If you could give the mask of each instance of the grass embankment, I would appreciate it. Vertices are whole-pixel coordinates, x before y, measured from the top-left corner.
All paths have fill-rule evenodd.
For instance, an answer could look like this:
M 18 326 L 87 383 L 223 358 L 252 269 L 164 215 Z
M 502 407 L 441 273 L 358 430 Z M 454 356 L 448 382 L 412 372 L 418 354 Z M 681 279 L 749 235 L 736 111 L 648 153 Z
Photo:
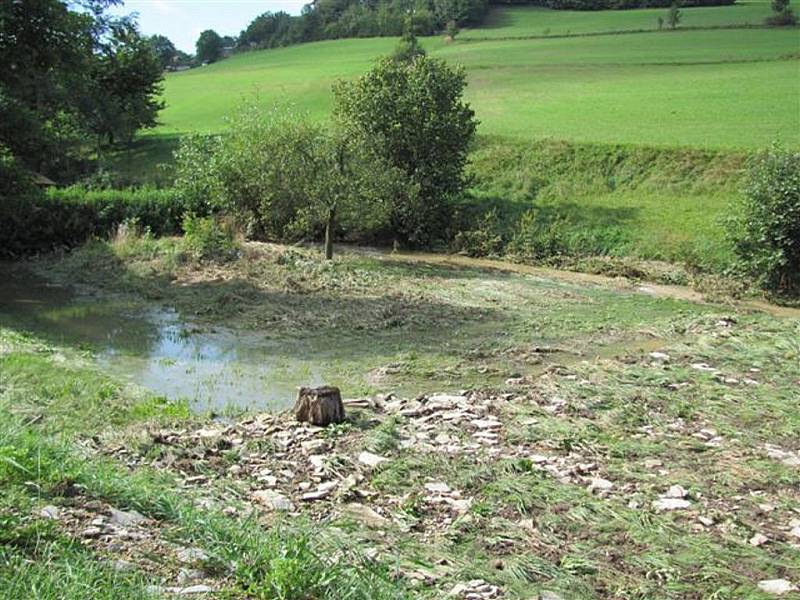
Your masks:
M 3 537 L 0 589 L 6 598 L 37 589 L 40 597 L 136 597 L 148 583 L 174 584 L 192 577 L 230 597 L 332 598 L 443 597 L 457 585 L 484 578 L 483 596 L 527 599 L 546 589 L 568 598 L 760 598 L 759 581 L 797 576 L 800 426 L 794 390 L 800 377 L 800 320 L 655 297 L 625 289 L 481 269 L 411 263 L 400 258 L 347 255 L 325 264 L 312 251 L 261 247 L 228 266 L 175 264 L 175 241 L 162 240 L 78 251 L 61 263 L 38 263 L 37 270 L 131 295 L 138 286 L 208 322 L 287 336 L 321 335 L 346 348 L 355 340 L 339 327 L 338 317 L 348 317 L 377 354 L 343 382 L 345 393 L 361 386 L 368 369 L 380 365 L 388 332 L 405 341 L 396 363 L 381 371 L 373 389 L 386 392 L 412 374 L 423 402 L 369 401 L 340 426 L 316 433 L 269 416 L 238 419 L 227 425 L 185 415 L 185 407 L 155 402 L 94 372 L 84 355 L 3 330 L 0 357 L 2 418 L 0 426 Z M 139 511 L 149 519 L 128 527 L 136 539 L 108 533 L 109 506 Z M 431 396 L 443 380 L 429 369 L 443 358 L 453 380 L 470 380 L 466 396 Z M 526 362 L 543 364 L 539 375 L 501 380 Z M 61 516 L 50 521 L 38 515 L 44 505 L 55 505 Z M 436 346 L 415 342 L 424 329 L 439 337 Z M 196 547 L 189 565 L 179 562 L 177 550 Z M 128 560 L 123 572 L 111 569 L 111 560 Z M 617 348 L 589 362 L 598 348 Z M 329 535 L 338 539 L 342 550 L 330 550 Z M 370 558 L 354 558 L 353 547 Z
M 506 243 L 519 234 L 521 213 L 533 209 L 536 218 L 538 236 L 527 251 L 536 255 L 538 245 L 550 244 L 553 255 L 544 259 L 554 264 L 568 265 L 574 261 L 594 257 L 630 258 L 686 264 L 705 272 L 720 272 L 731 266 L 734 260 L 730 244 L 725 235 L 725 217 L 732 203 L 742 192 L 746 154 L 685 149 L 670 150 L 636 147 L 569 144 L 553 142 L 513 143 L 501 140 L 485 140 L 471 156 L 470 170 L 476 179 L 468 212 L 476 213 L 496 209 L 499 219 L 496 231 Z

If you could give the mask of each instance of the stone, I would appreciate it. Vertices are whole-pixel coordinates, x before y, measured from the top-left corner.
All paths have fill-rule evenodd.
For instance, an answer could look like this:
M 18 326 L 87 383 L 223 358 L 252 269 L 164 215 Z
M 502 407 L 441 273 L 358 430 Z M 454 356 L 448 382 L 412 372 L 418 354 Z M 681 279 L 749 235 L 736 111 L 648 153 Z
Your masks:
M 202 548 L 191 547 L 189 548 L 184 548 L 176 553 L 176 557 L 178 561 L 184 564 L 188 564 L 201 563 L 209 560 L 209 556 Z
M 118 572 L 127 572 L 131 571 L 135 569 L 135 565 L 131 562 L 123 559 L 113 560 L 111 564 L 112 569 Z
M 778 596 L 781 596 L 798 590 L 798 588 L 789 581 L 785 579 L 774 579 L 772 580 L 763 580 L 758 582 L 758 588 L 765 593 Z
M 358 459 L 359 462 L 366 465 L 370 467 L 375 467 L 380 464 L 386 461 L 386 458 L 373 453 L 366 451 L 364 451 L 359 454 Z
M 60 516 L 60 510 L 58 507 L 51 505 L 47 505 L 40 510 L 40 516 L 44 518 L 54 520 L 58 520 Z
M 591 478 L 589 486 L 589 491 L 595 492 L 610 491 L 615 486 L 612 482 L 603 478 L 595 477 L 596 478 Z
M 252 496 L 253 500 L 268 509 L 279 511 L 292 511 L 294 507 L 291 501 L 284 495 L 276 491 L 267 489 L 253 492 Z
M 345 411 L 339 388 L 331 386 L 325 386 L 317 388 L 311 388 L 303 387 L 299 388 L 293 411 L 296 419 L 301 422 L 307 422 L 320 427 L 325 427 L 334 423 L 341 423 L 345 418 Z
M 545 590 L 545 591 L 540 592 L 538 596 L 539 600 L 564 600 L 563 596 L 555 592 Z
M 213 589 L 209 585 L 196 585 L 180 589 L 176 593 L 179 595 L 204 594 L 213 592 Z
M 796 538 L 800 539 L 800 526 L 796 526 L 789 531 L 790 535 Z
M 668 490 L 662 497 L 667 498 L 680 499 L 688 497 L 688 491 L 680 485 L 672 485 Z
M 448 493 L 451 491 L 450 487 L 446 484 L 442 482 L 431 482 L 424 485 L 426 490 L 432 493 Z
M 136 511 L 122 511 L 112 508 L 111 507 L 110 512 L 111 513 L 110 522 L 115 525 L 122 527 L 128 527 L 142 522 L 146 520 L 145 516 Z
M 390 521 L 371 508 L 362 504 L 356 503 L 349 503 L 344 508 L 344 512 L 349 516 L 355 520 L 370 528 L 380 528 L 386 526 Z
M 670 360 L 670 356 L 668 354 L 661 352 L 651 352 L 650 351 L 649 356 L 653 359 L 660 362 L 666 362 Z
M 102 530 L 98 527 L 88 527 L 81 532 L 81 536 L 87 538 L 94 538 L 98 537 L 102 534 Z
M 769 538 L 764 535 L 759 533 L 750 538 L 749 543 L 750 545 L 758 547 L 769 542 Z
M 715 521 L 711 518 L 703 516 L 699 516 L 698 521 L 703 525 L 707 527 L 710 527 L 714 525 Z
M 652 505 L 655 510 L 660 511 L 666 511 L 681 510 L 689 508 L 691 504 L 690 502 L 684 499 L 674 498 L 661 498 L 661 499 L 654 501 Z

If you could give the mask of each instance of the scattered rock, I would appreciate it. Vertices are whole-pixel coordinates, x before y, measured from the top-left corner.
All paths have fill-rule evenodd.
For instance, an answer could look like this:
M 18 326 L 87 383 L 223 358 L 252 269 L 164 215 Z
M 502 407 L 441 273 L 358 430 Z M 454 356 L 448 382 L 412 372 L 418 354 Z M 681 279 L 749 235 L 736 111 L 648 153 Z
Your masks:
M 214 591 L 209 585 L 196 585 L 180 589 L 176 593 L 179 595 L 185 595 L 202 594 L 211 593 Z
M 610 481 L 603 478 L 596 477 L 591 479 L 588 488 L 590 492 L 607 492 L 614 488 L 614 484 Z
M 487 600 L 501 598 L 502 594 L 500 588 L 494 585 L 488 583 L 481 579 L 476 579 L 465 584 L 461 582 L 452 588 L 448 595 L 455 598 L 462 598 L 466 600 Z
M 388 460 L 386 458 L 368 451 L 364 451 L 359 454 L 358 459 L 359 462 L 366 465 L 370 467 L 375 467 L 380 464 Z
M 660 511 L 670 511 L 687 509 L 691 506 L 690 502 L 684 499 L 674 498 L 661 498 L 661 499 L 654 501 L 652 505 L 655 510 Z
M 357 521 L 371 528 L 378 528 L 386 526 L 390 521 L 371 508 L 362 504 L 356 503 L 350 503 L 345 506 L 345 513 Z
M 424 485 L 426 490 L 432 493 L 448 493 L 452 490 L 446 483 L 440 482 L 431 482 Z
M 209 556 L 202 548 L 191 547 L 189 548 L 184 548 L 176 553 L 176 557 L 178 561 L 184 564 L 193 564 L 202 563 L 209 560 Z
M 784 595 L 798 590 L 798 588 L 789 581 L 785 579 L 774 579 L 772 580 L 763 580 L 758 582 L 758 588 L 765 593 L 778 596 Z
M 113 508 L 109 510 L 111 514 L 110 522 L 115 525 L 122 527 L 129 527 L 140 523 L 146 520 L 145 516 L 136 511 L 121 511 Z
M 267 508 L 267 509 L 281 511 L 291 511 L 295 509 L 291 501 L 284 495 L 274 490 L 267 489 L 253 492 L 252 497 L 254 501 Z
M 40 510 L 40 516 L 47 519 L 56 520 L 60 519 L 60 509 L 53 505 L 47 505 Z
M 668 490 L 662 497 L 663 498 L 680 499 L 688 497 L 688 491 L 680 485 L 672 485 Z
M 764 535 L 759 533 L 750 538 L 749 543 L 750 545 L 758 547 L 769 542 L 769 538 Z
M 715 521 L 711 518 L 704 516 L 700 516 L 699 515 L 698 520 L 703 526 L 710 527 L 714 525 Z
M 563 596 L 555 592 L 551 591 L 545 591 L 547 590 L 539 592 L 539 600 L 564 600 Z

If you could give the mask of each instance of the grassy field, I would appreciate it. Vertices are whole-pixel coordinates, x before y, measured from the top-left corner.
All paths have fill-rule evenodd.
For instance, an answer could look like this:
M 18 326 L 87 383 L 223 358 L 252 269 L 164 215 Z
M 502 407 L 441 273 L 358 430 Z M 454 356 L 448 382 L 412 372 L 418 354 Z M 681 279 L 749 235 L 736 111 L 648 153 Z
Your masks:
M 663 32 L 551 39 L 457 41 L 449 45 L 437 38 L 423 40 L 431 55 L 465 66 L 469 79 L 467 94 L 481 122 L 479 133 L 531 140 L 543 137 L 577 141 L 719 148 L 758 148 L 780 136 L 788 145 L 800 144 L 797 97 L 800 93 L 797 57 L 800 41 L 797 30 L 746 29 Z M 226 117 L 243 97 L 257 92 L 264 102 L 289 101 L 319 120 L 327 117 L 332 101 L 330 86 L 335 79 L 353 77 L 365 71 L 376 57 L 389 53 L 395 42 L 389 38 L 322 42 L 237 56 L 208 67 L 167 76 L 161 134 L 223 131 Z M 585 20 L 599 13 L 585 13 Z
M 304 428 L 281 416 L 243 414 L 222 421 L 188 413 L 186 404 L 166 402 L 97 371 L 91 351 L 36 338 L 0 324 L 0 597 L 75 598 L 136 598 L 205 585 L 221 598 L 456 598 L 531 599 L 546 591 L 568 600 L 615 597 L 656 599 L 765 598 L 764 581 L 782 579 L 795 586 L 800 566 L 798 503 L 800 431 L 794 391 L 800 374 L 800 315 L 787 310 L 782 319 L 740 307 L 697 304 L 685 290 L 640 291 L 624 282 L 415 256 L 347 253 L 327 264 L 312 250 L 250 244 L 241 258 L 227 265 L 175 263 L 179 240 L 131 240 L 92 245 L 60 261 L 54 258 L 27 265 L 55 281 L 83 282 L 88 292 L 146 302 L 158 297 L 201 327 L 226 327 L 290 339 L 312 335 L 347 351 L 360 364 L 339 381 L 344 390 L 387 394 L 402 382 L 416 389 L 399 401 L 383 395 L 348 407 L 348 421 L 322 431 Z M 358 337 L 340 324 L 359 326 Z
M 480 28 L 465 30 L 458 36 L 463 39 L 478 39 L 578 35 L 647 30 L 658 30 L 658 17 L 666 18 L 666 8 L 616 11 L 559 11 L 535 7 L 498 7 L 491 11 L 488 18 Z M 682 17 L 680 27 L 687 28 L 702 27 L 761 26 L 771 13 L 770 3 L 766 1 L 739 1 L 735 5 L 718 7 L 693 7 L 681 9 Z

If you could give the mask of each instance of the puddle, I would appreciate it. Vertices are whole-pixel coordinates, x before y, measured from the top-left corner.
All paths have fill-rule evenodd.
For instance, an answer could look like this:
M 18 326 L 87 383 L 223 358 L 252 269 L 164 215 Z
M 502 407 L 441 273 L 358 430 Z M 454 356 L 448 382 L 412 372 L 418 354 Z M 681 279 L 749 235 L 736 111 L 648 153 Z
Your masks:
M 322 385 L 325 374 L 320 358 L 298 344 L 288 349 L 285 344 L 219 328 L 208 331 L 195 329 L 173 310 L 155 307 L 142 309 L 141 305 L 108 297 L 79 295 L 67 287 L 52 285 L 21 269 L 0 265 L 0 324 L 31 333 L 52 343 L 90 350 L 102 369 L 119 378 L 147 388 L 171 399 L 188 398 L 193 409 L 223 411 L 227 406 L 241 409 L 280 410 L 289 407 L 293 402 L 297 385 Z

